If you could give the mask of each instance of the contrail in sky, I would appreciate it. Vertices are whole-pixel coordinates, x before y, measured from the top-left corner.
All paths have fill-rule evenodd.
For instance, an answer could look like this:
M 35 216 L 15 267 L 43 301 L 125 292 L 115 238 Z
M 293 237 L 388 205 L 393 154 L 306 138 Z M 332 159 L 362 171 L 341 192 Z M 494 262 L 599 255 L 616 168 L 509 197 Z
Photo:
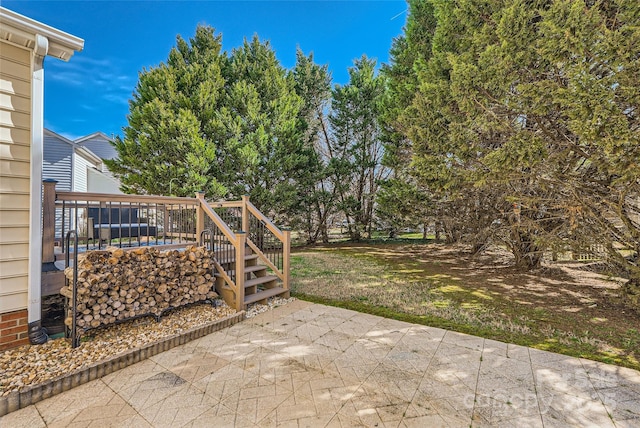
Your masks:
M 391 18 L 390 20 L 393 20 L 397 18 L 406 12 L 407 12 L 407 9 L 404 10 Z

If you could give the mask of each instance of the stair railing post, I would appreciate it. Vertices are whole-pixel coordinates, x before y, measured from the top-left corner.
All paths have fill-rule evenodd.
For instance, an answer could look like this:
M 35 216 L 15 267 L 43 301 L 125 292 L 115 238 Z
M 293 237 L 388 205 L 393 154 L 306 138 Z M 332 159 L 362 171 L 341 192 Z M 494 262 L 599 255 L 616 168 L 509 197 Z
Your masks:
M 250 234 L 250 226 L 248 205 L 249 199 L 249 195 L 243 195 L 242 198 L 242 230 L 246 232 L 248 234 Z
M 236 305 L 235 309 L 238 311 L 245 309 L 244 304 L 245 290 L 244 286 L 245 280 L 245 249 L 247 234 L 243 231 L 236 231 L 237 243 L 235 250 L 236 250 L 235 271 L 236 299 L 235 303 Z
M 202 204 L 206 203 L 205 198 L 205 191 L 199 191 L 195 193 L 199 203 L 196 206 L 196 237 L 200 237 L 202 233 L 205 229 L 205 214 L 202 208 Z
M 55 209 L 56 191 L 55 187 L 58 181 L 51 179 L 45 179 L 43 182 L 43 226 L 42 249 L 42 262 L 43 264 L 55 262 L 55 256 L 54 252 L 55 242 Z
M 283 273 L 283 287 L 287 292 L 287 299 L 290 295 L 290 264 L 291 242 L 291 231 L 288 229 L 283 229 L 283 267 L 282 265 Z

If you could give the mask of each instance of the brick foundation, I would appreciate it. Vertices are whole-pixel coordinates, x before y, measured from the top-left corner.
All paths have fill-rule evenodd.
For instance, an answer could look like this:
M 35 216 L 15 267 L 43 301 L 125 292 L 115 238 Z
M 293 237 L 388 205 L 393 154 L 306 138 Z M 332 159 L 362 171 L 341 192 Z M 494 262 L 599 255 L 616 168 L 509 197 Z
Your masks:
M 28 313 L 26 309 L 17 311 L 0 314 L 0 351 L 12 348 L 29 343 L 28 332 Z

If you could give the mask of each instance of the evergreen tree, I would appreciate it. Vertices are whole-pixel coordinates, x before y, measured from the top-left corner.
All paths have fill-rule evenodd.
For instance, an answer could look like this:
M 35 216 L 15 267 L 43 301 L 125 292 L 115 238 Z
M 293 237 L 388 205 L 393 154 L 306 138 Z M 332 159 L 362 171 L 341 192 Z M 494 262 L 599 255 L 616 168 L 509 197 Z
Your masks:
M 592 2 L 563 0 L 555 2 L 541 13 L 539 50 L 548 65 L 546 72 L 538 81 L 522 87 L 523 98 L 544 133 L 548 149 L 548 162 L 554 178 L 553 185 L 560 188 L 569 208 L 567 216 L 571 221 L 571 241 L 584 245 L 600 244 L 606 246 L 610 265 L 629 279 L 625 289 L 636 305 L 640 304 L 640 268 L 638 264 L 640 249 L 640 121 L 638 113 L 640 107 L 640 3 L 630 0 Z
M 388 171 L 381 163 L 383 154 L 383 150 L 377 118 L 379 114 L 379 104 L 385 88 L 383 78 L 375 74 L 376 61 L 363 56 L 354 62 L 354 66 L 349 69 L 350 81 L 345 86 L 336 85 L 333 91 L 331 121 L 334 137 L 331 146 L 332 157 L 329 163 L 330 173 L 339 198 L 339 207 L 346 217 L 351 239 L 358 240 L 365 236 L 370 238 L 373 226 L 375 197 L 381 180 L 387 177 Z
M 382 74 L 386 77 L 387 86 L 385 94 L 382 100 L 379 118 L 381 126 L 381 136 L 385 149 L 382 163 L 390 169 L 390 177 L 380 183 L 380 189 L 377 195 L 379 221 L 386 227 L 392 238 L 401 227 L 414 227 L 422 223 L 426 234 L 428 220 L 434 213 L 429 190 L 415 179 L 411 167 L 412 143 L 406 134 L 406 130 L 400 120 L 403 111 L 412 101 L 417 89 L 418 79 L 415 69 L 415 64 L 428 60 L 431 55 L 431 41 L 436 24 L 432 4 L 421 0 L 409 0 L 408 5 L 408 14 L 404 34 L 394 39 L 390 52 L 390 64 L 382 65 Z
M 226 59 L 221 52 L 221 38 L 209 27 L 198 27 L 195 35 L 188 43 L 178 35 L 177 46 L 172 49 L 167 62 L 140 73 L 137 86 L 130 104 L 129 125 L 124 128 L 124 139 L 116 138 L 114 145 L 119 154 L 118 160 L 106 161 L 108 167 L 121 179 L 123 191 L 133 193 L 170 194 L 192 197 L 195 191 L 203 190 L 211 197 L 219 197 L 227 194 L 227 189 L 218 178 L 216 167 L 216 144 L 210 130 L 213 117 L 223 100 L 225 82 L 220 71 Z
M 292 76 L 281 66 L 268 42 L 262 43 L 255 35 L 251 41 L 245 41 L 242 47 L 233 50 L 224 71 L 226 78 L 226 96 L 224 104 L 216 113 L 215 128 L 219 174 L 229 190 L 228 197 L 237 198 L 244 194 L 249 194 L 254 204 L 280 221 L 288 221 L 286 213 L 297 205 L 301 191 L 300 184 L 309 165 L 313 160 L 312 152 L 305 146 L 302 138 L 300 112 L 302 101 L 295 91 L 295 82 Z
M 330 133 L 327 118 L 327 113 L 331 96 L 331 78 L 326 65 L 321 66 L 314 63 L 312 53 L 307 58 L 299 48 L 296 53 L 297 60 L 293 73 L 296 91 L 303 101 L 301 112 L 304 140 L 306 147 L 311 153 L 311 161 L 305 173 L 304 188 L 298 209 L 299 226 L 305 234 L 307 243 L 315 243 L 320 239 L 325 243 L 329 241 L 328 232 L 328 220 L 335 210 L 336 190 L 329 179 L 327 166 L 331 157 Z
M 178 35 L 176 46 L 170 52 L 167 62 L 140 73 L 139 82 L 130 105 L 129 124 L 124 130 L 124 139 L 116 139 L 115 146 L 120 155 L 119 159 L 109 162 L 109 168 L 120 177 L 124 191 L 130 192 L 190 196 L 197 190 L 204 190 L 210 199 L 225 198 L 237 199 L 248 193 L 253 203 L 280 221 L 289 218 L 285 213 L 298 206 L 304 186 L 305 171 L 313 167 L 313 151 L 306 147 L 302 138 L 301 98 L 296 94 L 294 77 L 281 66 L 268 42 L 262 43 L 256 36 L 228 54 L 221 52 L 221 37 L 210 27 L 198 26 L 194 37 L 187 42 Z
M 462 2 L 432 0 L 437 23 L 431 44 L 432 57 L 415 60 L 413 67 L 417 76 L 417 90 L 399 117 L 400 128 L 412 143 L 412 166 L 415 176 L 438 196 L 439 209 L 456 209 L 457 217 L 474 226 L 468 232 L 478 237 L 488 236 L 509 246 L 521 268 L 538 267 L 545 249 L 579 251 L 598 243 L 609 249 L 609 261 L 630 279 L 627 288 L 637 294 L 640 275 L 637 263 L 639 228 L 639 179 L 637 166 L 640 155 L 638 116 L 639 85 L 638 52 L 640 5 L 628 0 L 595 2 L 578 0 L 536 1 L 466 0 Z

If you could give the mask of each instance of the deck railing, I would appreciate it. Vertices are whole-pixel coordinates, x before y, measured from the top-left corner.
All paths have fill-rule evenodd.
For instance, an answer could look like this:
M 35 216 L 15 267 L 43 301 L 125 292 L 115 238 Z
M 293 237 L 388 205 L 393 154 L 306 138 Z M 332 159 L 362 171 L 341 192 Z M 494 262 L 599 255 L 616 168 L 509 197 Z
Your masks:
M 45 181 L 43 189 L 43 263 L 51 263 L 62 259 L 68 251 L 64 238 L 69 230 L 74 230 L 78 237 L 78 251 L 87 251 L 103 249 L 107 246 L 117 246 L 125 249 L 151 245 L 162 247 L 174 247 L 197 243 L 208 246 L 214 253 L 214 263 L 218 276 L 224 280 L 224 287 L 233 292 L 234 298 L 230 303 L 238 310 L 244 309 L 245 256 L 248 247 L 282 282 L 282 288 L 289 291 L 290 232 L 277 227 L 244 196 L 241 201 L 226 202 L 206 202 L 204 193 L 197 193 L 195 198 L 187 198 L 141 195 L 129 195 L 55 191 L 55 181 Z
M 210 236 L 213 241 L 213 247 L 218 249 L 216 258 L 219 264 L 215 265 L 228 287 L 234 291 L 237 309 L 244 308 L 244 262 L 246 247 L 257 255 L 261 263 L 268 267 L 282 282 L 282 286 L 285 290 L 289 290 L 290 248 L 290 232 L 286 230 L 281 230 L 277 227 L 251 203 L 248 196 L 244 196 L 241 201 L 228 201 L 208 202 L 204 201 L 204 194 L 197 194 L 204 217 L 203 221 L 203 229 L 212 232 L 203 236 Z M 230 252 L 234 252 L 235 264 L 234 269 L 225 270 L 222 266 L 223 262 L 229 259 Z

